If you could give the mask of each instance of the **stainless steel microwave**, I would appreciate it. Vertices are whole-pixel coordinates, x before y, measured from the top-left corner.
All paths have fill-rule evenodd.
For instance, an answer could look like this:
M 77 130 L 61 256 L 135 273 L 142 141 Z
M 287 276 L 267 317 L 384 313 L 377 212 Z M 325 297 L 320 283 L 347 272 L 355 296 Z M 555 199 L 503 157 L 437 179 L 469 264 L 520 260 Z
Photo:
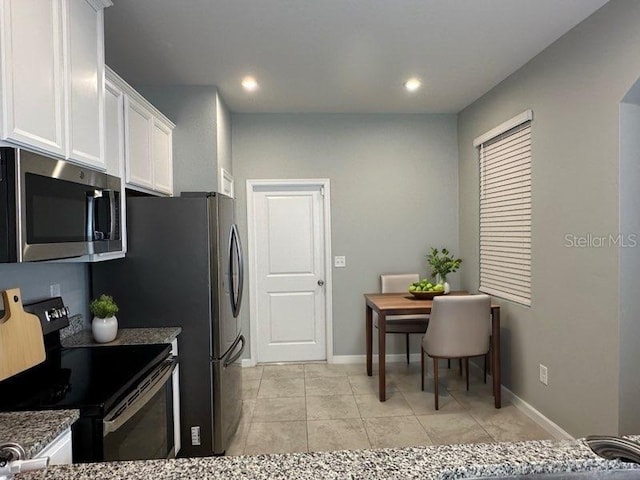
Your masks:
M 119 178 L 60 160 L 49 158 L 23 149 L 0 147 L 0 263 L 41 261 L 77 257 L 93 254 L 122 251 L 120 212 L 121 183 Z

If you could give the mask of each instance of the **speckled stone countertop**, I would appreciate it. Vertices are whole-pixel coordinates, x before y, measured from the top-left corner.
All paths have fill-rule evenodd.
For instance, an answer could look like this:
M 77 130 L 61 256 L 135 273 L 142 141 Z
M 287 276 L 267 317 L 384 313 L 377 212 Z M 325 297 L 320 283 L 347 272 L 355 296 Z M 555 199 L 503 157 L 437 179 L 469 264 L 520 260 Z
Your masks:
M 0 412 L 0 443 L 9 442 L 14 442 L 23 446 L 27 454 L 27 458 L 31 458 L 59 436 L 62 432 L 73 424 L 79 417 L 79 410 L 59 410 L 55 411 L 35 411 L 13 412 Z
M 68 348 L 75 347 L 98 346 L 128 345 L 145 344 L 152 344 L 171 343 L 182 331 L 182 327 L 163 327 L 159 328 L 127 328 L 119 329 L 116 339 L 111 342 L 105 343 L 96 343 L 90 330 L 83 330 L 75 334 L 61 340 L 63 346 Z
M 200 480 L 229 479 L 400 479 L 450 479 L 486 476 L 521 475 L 536 473 L 545 473 L 633 468 L 630 464 L 604 460 L 593 454 L 583 441 L 534 441 L 528 442 L 437 446 L 390 449 L 225 457 L 216 457 L 94 464 L 84 464 L 51 467 L 45 472 L 18 475 L 15 479 L 82 480 L 101 478 L 116 480 L 138 480 L 146 479 L 163 480 L 196 479 Z

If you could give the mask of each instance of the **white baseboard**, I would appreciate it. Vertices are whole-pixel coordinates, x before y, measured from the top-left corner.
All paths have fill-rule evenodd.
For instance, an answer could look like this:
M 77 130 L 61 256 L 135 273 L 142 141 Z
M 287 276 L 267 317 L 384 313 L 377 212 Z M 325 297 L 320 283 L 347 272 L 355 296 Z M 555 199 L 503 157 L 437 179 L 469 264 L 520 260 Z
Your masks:
M 541 413 L 528 403 L 519 397 L 503 385 L 501 387 L 501 394 L 503 402 L 508 402 L 510 403 L 558 440 L 574 440 L 575 438 Z M 473 362 L 470 362 L 470 368 L 475 371 L 479 375 L 483 375 L 483 368 Z M 491 375 L 487 375 L 487 384 L 492 385 L 492 379 Z
M 504 386 L 502 386 L 502 397 L 503 401 L 508 401 L 557 439 L 560 440 L 574 440 L 575 438 L 541 413 L 531 405 L 516 395 Z
M 252 367 L 256 366 L 256 363 L 250 358 L 248 359 L 242 359 L 241 363 L 241 367 L 244 368 Z

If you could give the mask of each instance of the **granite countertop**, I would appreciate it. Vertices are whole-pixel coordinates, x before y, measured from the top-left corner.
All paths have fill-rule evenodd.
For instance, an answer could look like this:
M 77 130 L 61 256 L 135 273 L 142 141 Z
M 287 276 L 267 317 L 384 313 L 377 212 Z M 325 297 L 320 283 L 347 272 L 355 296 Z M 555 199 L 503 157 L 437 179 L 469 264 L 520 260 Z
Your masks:
M 450 479 L 480 476 L 496 476 L 595 470 L 610 470 L 635 467 L 618 461 L 607 461 L 595 455 L 582 440 L 572 441 L 536 441 L 512 443 L 453 445 L 389 449 L 225 457 L 215 457 L 73 465 L 51 467 L 45 472 L 18 475 L 15 480 L 86 480 L 98 478 L 108 478 L 114 480 L 132 480 L 143 479 L 166 480 L 193 479 L 203 480 L 226 479 L 377 479 Z M 631 437 L 637 441 L 640 437 Z
M 56 411 L 35 411 L 13 412 L 0 412 L 0 443 L 9 442 L 15 442 L 24 447 L 28 458 L 31 458 L 59 436 L 79 418 L 79 410 L 58 410 Z
M 182 327 L 161 327 L 157 328 L 125 328 L 119 329 L 116 339 L 111 342 L 105 343 L 96 343 L 90 330 L 83 330 L 61 340 L 63 347 L 70 348 L 75 347 L 98 346 L 128 345 L 145 344 L 152 344 L 171 343 L 182 331 Z

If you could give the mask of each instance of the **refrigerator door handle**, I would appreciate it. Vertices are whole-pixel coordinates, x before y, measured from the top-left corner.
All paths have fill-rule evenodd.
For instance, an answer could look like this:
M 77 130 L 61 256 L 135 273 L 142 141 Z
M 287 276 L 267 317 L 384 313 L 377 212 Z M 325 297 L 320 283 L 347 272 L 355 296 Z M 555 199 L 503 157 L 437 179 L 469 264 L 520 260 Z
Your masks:
M 225 368 L 234 363 L 241 356 L 244 351 L 245 347 L 245 339 L 243 335 L 240 335 L 236 340 L 230 350 L 230 352 L 233 352 L 237 346 L 238 343 L 241 343 L 241 347 L 239 351 L 229 359 L 223 362 L 223 367 Z
M 242 300 L 244 277 L 243 254 L 239 235 L 237 230 L 237 226 L 234 223 L 231 227 L 229 245 L 229 271 L 228 271 L 230 290 L 230 296 L 233 315 L 234 317 L 238 317 Z M 233 260 L 234 254 L 237 255 L 238 265 L 238 270 L 237 274 L 238 278 L 237 289 L 237 298 L 236 295 L 236 290 L 234 281 Z

